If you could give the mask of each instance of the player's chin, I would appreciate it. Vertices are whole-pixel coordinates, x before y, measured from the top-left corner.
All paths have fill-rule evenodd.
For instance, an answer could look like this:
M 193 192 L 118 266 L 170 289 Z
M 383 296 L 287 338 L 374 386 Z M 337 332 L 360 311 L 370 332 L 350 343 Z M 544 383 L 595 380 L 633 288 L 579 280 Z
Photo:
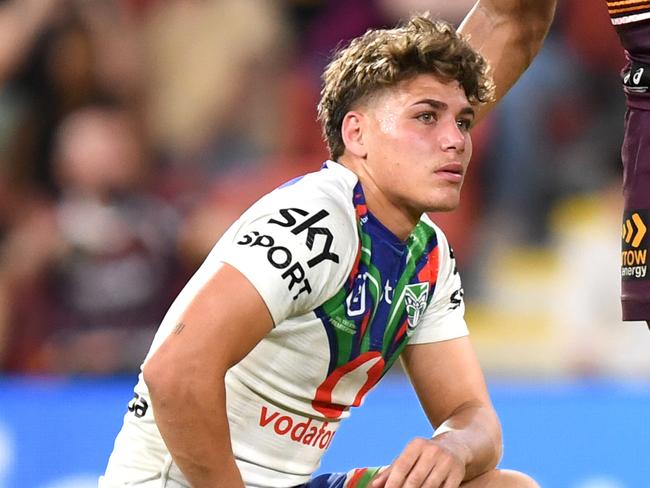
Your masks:
M 455 210 L 459 206 L 460 202 L 460 192 L 459 191 L 455 192 L 449 192 L 449 194 L 440 195 L 440 193 L 428 203 L 427 207 L 427 211 L 432 212 L 447 212 Z
M 435 207 L 427 211 L 432 212 L 449 212 L 453 211 L 458 208 L 458 205 L 450 205 L 446 206 L 441 206 Z

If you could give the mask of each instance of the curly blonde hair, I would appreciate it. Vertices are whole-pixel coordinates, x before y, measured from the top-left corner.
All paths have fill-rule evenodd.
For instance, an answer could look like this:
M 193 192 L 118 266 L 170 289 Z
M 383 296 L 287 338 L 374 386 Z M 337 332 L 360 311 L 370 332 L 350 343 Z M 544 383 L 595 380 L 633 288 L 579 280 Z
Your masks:
M 419 74 L 432 74 L 445 81 L 458 81 L 471 104 L 478 105 L 491 101 L 494 96 L 494 86 L 486 60 L 457 33 L 453 26 L 444 21 L 432 19 L 426 14 L 412 17 L 407 23 L 392 29 L 369 30 L 363 35 L 353 40 L 345 47 L 336 52 L 323 74 L 324 83 L 318 108 L 318 118 L 321 123 L 331 157 L 334 161 L 341 156 L 345 148 L 341 132 L 343 118 L 356 102 L 382 88 L 394 85 Z

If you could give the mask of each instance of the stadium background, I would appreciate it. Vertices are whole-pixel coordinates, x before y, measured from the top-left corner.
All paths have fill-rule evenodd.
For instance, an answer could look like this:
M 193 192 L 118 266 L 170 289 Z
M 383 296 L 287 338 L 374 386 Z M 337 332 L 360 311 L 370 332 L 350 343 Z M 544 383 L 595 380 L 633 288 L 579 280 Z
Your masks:
M 466 0 L 2 0 L 0 12 L 0 488 L 86 488 L 103 469 L 145 350 L 168 303 L 229 223 L 259 195 L 298 174 L 317 169 L 326 155 L 315 116 L 320 72 L 335 45 L 373 26 L 392 25 L 413 10 L 427 10 L 456 24 L 473 2 Z M 643 324 L 621 323 L 619 301 L 621 178 L 619 153 L 624 106 L 618 74 L 624 58 L 601 0 L 559 0 L 559 12 L 543 51 L 497 110 L 474 130 L 475 154 L 458 211 L 435 216 L 454 246 L 464 281 L 468 323 L 505 429 L 505 464 L 529 471 L 548 488 L 641 488 L 649 484 L 650 335 Z M 354 465 L 388 463 L 408 438 L 430 432 L 400 370 L 394 371 L 337 435 L 321 469 L 346 470 Z

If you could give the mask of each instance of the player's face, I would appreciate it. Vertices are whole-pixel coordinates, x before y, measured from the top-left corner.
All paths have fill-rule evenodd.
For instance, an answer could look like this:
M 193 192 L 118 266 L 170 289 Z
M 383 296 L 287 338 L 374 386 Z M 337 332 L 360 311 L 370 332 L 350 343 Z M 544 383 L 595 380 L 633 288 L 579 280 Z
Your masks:
M 422 74 L 384 90 L 370 99 L 366 105 L 367 124 L 364 131 L 364 141 L 367 152 L 366 168 L 377 187 L 392 204 L 418 218 L 425 211 L 446 211 L 458 207 L 461 188 L 471 155 L 472 148 L 469 130 L 473 121 L 474 111 L 469 103 L 464 91 L 457 82 L 445 83 L 432 75 Z

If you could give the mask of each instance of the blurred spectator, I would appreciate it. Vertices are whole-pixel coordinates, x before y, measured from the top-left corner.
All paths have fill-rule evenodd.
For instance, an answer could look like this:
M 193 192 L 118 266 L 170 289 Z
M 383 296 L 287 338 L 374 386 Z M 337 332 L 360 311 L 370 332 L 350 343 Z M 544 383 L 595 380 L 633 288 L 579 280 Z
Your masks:
M 0 84 L 4 84 L 22 63 L 38 38 L 41 32 L 49 23 L 63 3 L 61 0 L 29 0 L 17 1 L 3 0 L 0 4 Z
M 6 160 L 6 171 L 14 173 L 16 178 L 39 189 L 53 191 L 54 185 L 50 159 L 54 134 L 60 121 L 68 114 L 86 104 L 111 100 L 133 100 L 138 93 L 142 82 L 139 58 L 139 45 L 132 25 L 116 0 L 5 0 L 0 3 L 0 111 L 0 152 Z
M 4 252 L 4 276 L 9 278 L 14 300 L 8 330 L 9 346 L 5 352 L 5 368 L 9 370 L 72 373 L 114 373 L 136 370 L 151 340 L 162 313 L 176 292 L 175 242 L 177 223 L 176 213 L 147 191 L 148 165 L 138 135 L 139 131 L 127 111 L 97 106 L 76 111 L 64 121 L 56 136 L 55 162 L 61 197 L 53 206 L 42 207 L 16 226 L 8 237 Z
M 174 160 L 199 162 L 209 170 L 252 161 L 266 153 L 275 151 L 277 140 L 283 129 L 277 116 L 281 101 L 277 96 L 289 45 L 288 27 L 278 2 L 260 2 L 256 0 L 216 0 L 189 2 L 185 0 L 166 0 L 151 4 L 143 20 L 147 64 L 150 69 L 147 93 L 147 123 L 153 138 Z

